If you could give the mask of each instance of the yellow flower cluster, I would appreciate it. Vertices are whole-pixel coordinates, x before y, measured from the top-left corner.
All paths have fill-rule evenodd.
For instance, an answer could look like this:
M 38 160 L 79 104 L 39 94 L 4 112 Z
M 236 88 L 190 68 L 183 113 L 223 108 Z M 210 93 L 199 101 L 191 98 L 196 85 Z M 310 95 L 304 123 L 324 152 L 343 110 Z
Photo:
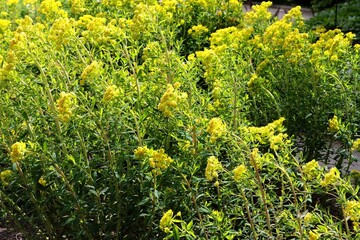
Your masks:
M 351 33 L 343 34 L 340 29 L 334 29 L 336 30 L 331 30 L 321 33 L 318 41 L 311 45 L 312 50 L 311 62 L 317 66 L 321 66 L 319 65 L 322 60 L 326 61 L 331 60 L 329 61 L 334 61 L 338 60 L 339 56 L 346 51 L 347 48 L 351 46 L 352 40 L 354 39 L 355 35 Z
M 301 33 L 293 21 L 288 19 L 299 18 L 296 13 L 297 11 L 301 13 L 300 9 L 293 8 L 290 12 L 284 16 L 284 18 L 280 20 L 275 22 L 266 28 L 264 33 L 259 39 L 255 39 L 252 41 L 259 49 L 261 51 L 266 55 L 280 54 L 290 61 L 294 62 L 299 61 L 304 54 L 303 52 L 305 48 L 309 42 L 309 35 L 306 33 Z M 297 10 L 293 13 L 295 14 L 290 14 L 292 10 Z M 299 23 L 303 23 L 302 19 L 299 19 Z
M 205 170 L 205 176 L 208 181 L 212 181 L 214 177 L 215 178 L 218 179 L 218 171 L 222 170 L 223 168 L 221 164 L 218 159 L 214 156 L 210 156 L 207 161 L 207 166 Z
M 320 167 L 317 161 L 315 160 L 313 160 L 307 163 L 303 166 L 302 167 L 303 173 L 306 180 L 311 180 L 317 177 L 320 173 Z
M 312 231 L 310 231 L 309 234 L 309 240 L 318 240 L 320 238 L 319 234 L 316 233 Z
M 170 231 L 173 218 L 173 212 L 171 209 L 169 210 L 164 214 L 160 220 L 160 229 L 166 233 L 169 233 Z
M 11 22 L 11 21 L 4 19 L 0 19 L 0 34 L 4 33 L 8 28 L 10 26 Z
M 351 150 L 353 151 L 357 150 L 358 152 L 360 149 L 360 138 L 357 139 L 353 142 Z
M 274 155 L 270 153 L 266 153 L 263 155 L 261 155 L 258 148 L 255 148 L 251 151 L 250 156 L 250 164 L 254 167 L 255 167 L 255 163 L 258 169 L 262 169 L 262 168 L 265 163 L 269 163 L 270 161 L 274 160 Z
M 7 0 L 6 3 L 8 5 L 14 5 L 18 4 L 19 0 Z
M 39 13 L 44 14 L 47 18 L 49 20 L 54 20 L 57 18 L 61 17 L 65 18 L 67 17 L 67 13 L 62 9 L 61 8 L 62 4 L 60 1 L 52 0 L 46 0 L 42 1 L 38 10 Z
M 0 173 L 0 178 L 4 186 L 7 186 L 9 184 L 8 181 L 10 177 L 13 172 L 10 170 L 5 170 L 1 172 Z
M 314 217 L 314 215 L 312 213 L 308 212 L 304 217 L 304 223 L 307 224 L 311 223 L 313 221 Z
M 223 119 L 216 117 L 218 118 L 213 118 L 209 121 L 208 126 L 206 131 L 211 135 L 210 140 L 211 143 L 214 143 L 217 139 L 222 137 L 223 136 L 227 133 L 227 129 L 226 124 L 221 120 Z
M 328 121 L 328 125 L 329 123 L 328 128 L 329 132 L 334 133 L 335 133 L 339 132 L 340 128 L 340 126 L 341 126 L 339 121 L 337 117 L 338 116 L 334 116 L 333 118 Z
M 265 2 L 265 1 L 260 4 L 260 5 L 253 5 L 251 11 L 247 12 L 244 17 L 244 23 L 249 26 L 252 26 L 254 23 L 265 22 L 269 21 L 272 15 L 268 10 L 268 9 L 272 4 L 273 3 L 269 1 Z
M 10 157 L 13 163 L 20 161 L 24 156 L 27 150 L 26 148 L 26 144 L 22 142 L 16 142 L 11 146 L 11 150 Z
M 200 24 L 200 25 L 193 26 L 193 27 L 188 30 L 188 34 L 195 38 L 200 36 L 209 31 L 208 28 Z
M 161 148 L 162 149 L 156 150 L 150 149 L 145 146 L 143 147 L 139 147 L 136 149 L 134 151 L 135 158 L 140 159 L 146 159 L 149 161 L 149 165 L 153 168 L 153 173 L 157 175 L 161 175 L 161 170 L 164 170 L 168 168 L 173 161 L 165 152 L 165 150 Z
M 346 206 L 344 210 L 345 215 L 350 218 L 350 220 L 354 221 L 355 222 L 359 222 L 360 220 L 360 202 L 355 200 L 351 200 L 346 202 Z
M 148 147 L 146 146 L 142 147 L 139 147 L 136 149 L 134 151 L 135 158 L 140 159 L 144 158 L 148 156 L 148 153 L 150 153 L 150 149 L 146 148 Z
M 106 43 L 115 44 L 115 39 L 119 36 L 124 36 L 124 31 L 116 26 L 117 20 L 113 19 L 106 25 L 107 19 L 102 17 L 96 17 L 89 15 L 82 15 L 77 22 L 77 26 L 81 28 L 81 29 L 85 28 L 85 30 L 81 32 L 81 35 L 88 41 L 94 44 L 104 44 Z
M 41 176 L 38 181 L 38 183 L 44 187 L 46 186 L 47 182 L 44 178 L 45 177 Z
M 69 43 L 75 36 L 76 35 L 75 28 L 75 23 L 74 19 L 64 18 L 59 18 L 54 21 L 54 22 L 50 30 L 49 35 L 49 40 L 53 42 L 58 46 L 64 45 Z
M 97 62 L 98 61 L 94 61 L 84 69 L 80 77 L 81 78 L 80 83 L 80 85 L 84 85 L 84 84 L 86 80 L 94 78 L 100 75 L 101 63 Z
M 67 122 L 70 118 L 72 114 L 72 109 L 75 103 L 74 101 L 75 99 L 75 95 L 72 93 L 68 93 L 62 92 L 61 91 L 60 96 L 56 103 L 57 104 L 57 108 L 59 115 L 59 119 L 64 122 Z
M 166 117 L 170 117 L 173 116 L 174 109 L 175 110 L 177 110 L 180 102 L 187 98 L 187 94 L 185 93 L 181 93 L 176 89 L 180 87 L 180 83 L 175 83 L 174 86 L 170 84 L 167 85 L 167 89 L 166 91 L 161 98 L 159 104 L 158 103 L 158 108 Z
M 233 171 L 234 176 L 234 180 L 237 181 L 239 181 L 243 180 L 246 175 L 247 170 L 246 166 L 242 164 L 242 165 L 237 166 Z
M 340 174 L 339 170 L 335 167 L 332 167 L 329 172 L 325 174 L 324 179 L 320 182 L 321 186 L 326 186 L 336 184 L 340 178 Z
M 120 90 L 116 85 L 112 85 L 107 87 L 103 97 L 103 101 L 106 102 L 108 102 L 114 98 L 120 95 Z
M 164 170 L 168 168 L 169 166 L 173 161 L 170 157 L 166 154 L 164 149 L 160 149 L 158 150 L 154 150 L 152 151 L 152 155 L 149 160 L 150 166 L 158 170 Z
M 283 133 L 278 133 L 280 134 L 270 136 L 269 140 L 270 144 L 270 148 L 274 150 L 274 151 L 278 151 L 280 147 L 284 145 L 284 139 L 287 141 L 285 142 L 290 142 L 287 140 L 288 135 Z
M 85 1 L 83 0 L 70 0 L 71 12 L 75 14 L 79 14 L 85 11 L 86 10 L 85 5 Z
M 282 117 L 281 118 L 265 126 L 261 127 L 248 127 L 246 131 L 249 133 L 249 137 L 251 142 L 257 142 L 261 144 L 270 144 L 270 148 L 276 151 L 280 149 L 286 145 L 291 143 L 291 141 L 287 139 L 288 135 L 281 132 L 285 131 L 284 126 L 283 128 L 283 123 L 286 119 Z

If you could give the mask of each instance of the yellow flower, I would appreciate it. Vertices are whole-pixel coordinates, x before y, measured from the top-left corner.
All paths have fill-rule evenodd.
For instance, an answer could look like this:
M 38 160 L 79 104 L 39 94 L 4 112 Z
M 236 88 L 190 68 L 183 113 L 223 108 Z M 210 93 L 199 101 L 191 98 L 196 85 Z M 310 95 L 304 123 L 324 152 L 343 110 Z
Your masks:
M 3 32 L 10 26 L 11 22 L 11 21 L 3 19 L 0 19 L 0 33 Z
M 313 218 L 313 214 L 309 212 L 304 216 L 304 222 L 307 224 L 312 222 Z
M 59 119 L 62 121 L 67 122 L 70 118 L 72 114 L 72 109 L 75 103 L 74 102 L 75 96 L 73 93 L 69 93 L 61 92 L 60 95 L 59 99 L 57 101 L 57 109 L 59 113 Z
M 171 209 L 167 211 L 162 217 L 160 221 L 160 229 L 166 233 L 169 233 L 170 231 L 173 218 L 173 212 Z
M 36 3 L 37 0 L 23 0 L 23 2 L 26 6 L 28 4 L 32 4 Z
M 270 148 L 274 150 L 275 151 L 277 151 L 280 147 L 285 146 L 283 145 L 288 142 L 287 140 L 284 144 L 284 142 L 283 140 L 287 138 L 287 134 L 279 133 L 278 135 L 274 135 L 270 137 L 269 142 L 270 140 Z
M 10 170 L 5 170 L 0 173 L 0 178 L 4 185 L 7 186 L 9 183 L 8 182 L 10 175 L 11 177 L 12 171 Z
M 209 122 L 208 126 L 206 131 L 211 135 L 210 142 L 213 143 L 219 138 L 226 134 L 227 130 L 225 123 L 219 118 L 212 118 Z
M 214 177 L 215 178 L 218 179 L 218 171 L 223 169 L 221 164 L 215 156 L 210 156 L 207 161 L 207 166 L 205 170 L 205 176 L 208 181 L 212 181 Z
M 16 162 L 20 161 L 24 156 L 27 150 L 26 149 L 26 144 L 22 142 L 16 142 L 11 146 L 11 150 L 10 157 L 13 163 Z
M 134 151 L 135 158 L 140 159 L 146 156 L 147 156 L 147 155 L 150 151 L 151 150 L 146 147 L 148 146 L 143 146 L 145 147 L 139 147 L 136 149 Z
M 149 160 L 150 166 L 156 170 L 158 170 L 158 171 L 167 169 L 173 161 L 170 157 L 166 154 L 164 149 L 158 149 L 160 150 L 155 150 L 151 151 L 151 156 Z M 158 173 L 160 173 L 159 171 Z
M 85 11 L 86 10 L 85 6 L 85 2 L 82 0 L 70 0 L 71 6 L 71 12 L 77 14 L 79 14 Z
M 84 85 L 85 81 L 91 78 L 97 77 L 100 73 L 101 63 L 97 62 L 98 61 L 94 61 L 84 69 L 80 77 L 81 78 L 80 83 L 80 85 Z
M 193 26 L 192 28 L 188 30 L 188 34 L 195 38 L 196 37 L 201 36 L 203 34 L 208 32 L 209 31 L 208 28 L 200 24 L 200 25 Z
M 178 109 L 178 103 L 187 98 L 187 94 L 185 93 L 181 93 L 177 90 L 175 90 L 181 86 L 182 85 L 178 82 L 174 84 L 174 87 L 170 84 L 167 85 L 167 89 L 166 91 L 161 98 L 159 103 L 158 105 L 158 109 L 167 117 L 169 117 L 173 116 L 173 111 L 177 109 Z
M 107 87 L 103 97 L 103 101 L 108 102 L 113 99 L 113 98 L 118 96 L 120 95 L 120 91 L 118 87 L 116 85 L 112 85 Z
M 233 171 L 234 175 L 234 179 L 235 181 L 239 181 L 243 179 L 246 174 L 247 170 L 247 169 L 245 165 L 240 165 L 236 167 Z
M 59 18 L 54 21 L 54 22 L 50 30 L 49 36 L 49 40 L 53 41 L 57 46 L 59 46 L 67 44 L 71 41 L 71 39 L 75 37 L 76 32 L 75 31 L 75 23 L 73 19 L 65 18 Z
M 320 182 L 321 186 L 326 186 L 334 184 L 340 179 L 340 174 L 339 170 L 335 167 L 332 167 L 329 172 L 325 174 L 325 176 L 323 180 Z
M 58 17 L 67 17 L 67 13 L 62 9 L 61 8 L 62 4 L 60 1 L 52 0 L 45 0 L 43 1 L 42 1 L 38 10 L 38 12 L 43 14 L 47 16 L 47 18 L 51 19 L 55 19 Z
M 311 180 L 315 178 L 319 173 L 319 167 L 320 167 L 317 161 L 315 160 L 313 160 L 307 163 L 303 166 L 302 167 L 302 171 L 303 169 L 304 176 L 307 180 Z
M 338 120 L 337 116 L 335 116 L 331 119 L 330 119 L 328 123 L 329 123 L 328 130 L 332 133 L 337 133 L 340 129 L 340 122 Z
M 360 220 L 360 202 L 355 200 L 351 200 L 346 202 L 346 206 L 344 210 L 346 216 L 350 218 L 350 220 L 359 222 L 358 221 Z
M 309 236 L 309 240 L 318 240 L 320 236 L 316 233 L 312 231 L 310 231 Z
M 7 0 L 6 4 L 9 5 L 14 5 L 18 4 L 19 0 Z
M 359 152 L 360 148 L 360 138 L 357 139 L 353 142 L 351 150 L 353 151 L 358 150 Z
M 38 181 L 39 184 L 45 187 L 47 183 L 45 179 L 43 177 L 42 175 Z
M 250 26 L 257 22 L 266 21 L 270 20 L 270 19 L 272 15 L 268 10 L 268 9 L 272 4 L 272 2 L 268 1 L 263 1 L 260 5 L 256 5 L 252 6 L 252 10 L 246 13 L 245 14 L 244 19 L 244 23 L 248 26 Z

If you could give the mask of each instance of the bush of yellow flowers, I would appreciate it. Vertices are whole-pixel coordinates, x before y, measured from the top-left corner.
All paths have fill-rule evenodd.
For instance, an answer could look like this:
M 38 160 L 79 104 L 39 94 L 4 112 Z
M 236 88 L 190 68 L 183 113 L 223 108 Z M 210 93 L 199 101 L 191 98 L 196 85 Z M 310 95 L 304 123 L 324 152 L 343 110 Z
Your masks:
M 0 221 L 10 220 L 26 239 L 311 239 L 360 239 L 360 203 L 357 185 L 359 175 L 342 164 L 356 161 L 352 154 L 360 149 L 357 137 L 358 112 L 356 106 L 359 100 L 360 46 L 352 44 L 353 34 L 345 34 L 338 30 L 309 30 L 303 21 L 299 7 L 295 7 L 279 20 L 268 11 L 271 1 L 255 5 L 250 12 L 243 13 L 241 0 L 6 0 L 0 2 Z M 338 162 L 334 167 L 324 166 L 330 155 Z M 333 142 L 341 145 L 335 156 L 331 149 Z

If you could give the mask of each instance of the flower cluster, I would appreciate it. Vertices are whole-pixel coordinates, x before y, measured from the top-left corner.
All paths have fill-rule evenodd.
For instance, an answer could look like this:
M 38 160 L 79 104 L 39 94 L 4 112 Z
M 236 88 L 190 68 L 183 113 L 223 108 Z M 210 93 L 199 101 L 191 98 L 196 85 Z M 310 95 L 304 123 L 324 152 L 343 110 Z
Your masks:
M 148 156 L 148 152 L 149 154 L 151 150 L 146 147 L 148 146 L 143 146 L 145 147 L 139 147 L 136 149 L 134 151 L 135 158 L 140 159 L 142 159 Z
M 316 233 L 312 231 L 310 231 L 309 234 L 309 240 L 318 240 L 320 238 L 319 234 Z
M 162 170 L 164 170 L 168 168 L 173 161 L 165 152 L 166 151 L 162 148 L 158 150 L 150 149 L 145 146 L 143 147 L 139 147 L 136 149 L 134 151 L 135 158 L 148 160 L 149 164 L 153 169 L 152 172 L 156 175 L 160 175 Z
M 285 130 L 283 126 L 283 121 L 284 123 L 285 118 L 281 117 L 281 118 L 265 126 L 261 127 L 248 127 L 247 130 L 251 142 L 263 144 L 269 144 L 271 149 L 275 151 L 276 151 L 291 143 L 291 142 L 288 138 L 287 134 L 283 133 Z
M 336 184 L 340 179 L 340 174 L 339 170 L 335 167 L 332 167 L 329 172 L 325 174 L 324 179 L 320 182 L 321 186 L 326 186 Z
M 167 169 L 169 166 L 173 161 L 170 157 L 166 154 L 164 149 L 161 149 L 157 150 L 153 150 L 150 158 L 149 161 L 150 166 L 159 171 Z
M 49 40 L 53 42 L 58 46 L 65 45 L 69 43 L 75 36 L 76 32 L 75 31 L 75 22 L 73 19 L 65 18 L 59 18 L 54 21 L 54 22 L 50 30 L 49 36 Z
M 359 222 L 360 220 L 360 202 L 355 200 L 351 200 L 346 202 L 346 206 L 344 210 L 345 215 L 350 218 L 350 220 L 354 221 L 355 222 Z
M 169 210 L 164 214 L 160 220 L 160 226 L 159 224 L 160 229 L 166 233 L 169 233 L 170 231 L 173 218 L 173 212 L 171 209 Z
M 84 85 L 85 81 L 90 79 L 93 78 L 97 77 L 100 73 L 101 65 L 102 64 L 96 61 L 94 61 L 84 69 L 80 77 L 81 78 L 80 83 L 80 85 Z
M 123 36 L 123 30 L 117 27 L 116 24 L 117 20 L 113 19 L 107 23 L 107 19 L 103 17 L 96 17 L 89 15 L 82 15 L 77 22 L 77 26 L 85 30 L 80 33 L 86 40 L 94 44 L 101 44 L 110 43 L 114 44 L 117 36 Z
M 47 185 L 47 181 L 45 180 L 43 176 L 41 176 L 38 181 L 38 183 L 44 187 Z
M 213 118 L 209 121 L 208 126 L 206 131 L 211 135 L 210 140 L 210 142 L 213 143 L 219 138 L 220 138 L 226 134 L 227 130 L 226 125 L 221 119 L 222 118 Z
M 319 175 L 320 171 L 320 167 L 317 161 L 315 160 L 313 160 L 307 163 L 303 166 L 302 167 L 303 173 L 306 180 L 311 180 L 315 178 Z
M 105 102 L 109 102 L 110 101 L 114 98 L 120 95 L 120 90 L 116 85 L 112 85 L 107 87 L 103 97 L 103 101 Z
M 337 117 L 338 116 L 334 116 L 333 118 L 328 121 L 329 126 L 328 127 L 329 132 L 333 133 L 337 133 L 340 129 L 340 123 Z
M 170 117 L 174 115 L 173 114 L 174 110 L 178 109 L 178 106 L 181 101 L 187 98 L 187 94 L 185 93 L 181 93 L 176 89 L 180 87 L 180 83 L 175 83 L 174 86 L 170 84 L 167 85 L 167 89 L 166 91 L 161 98 L 159 104 L 158 103 L 158 108 L 166 117 Z
M 205 171 L 205 176 L 208 181 L 212 181 L 214 177 L 215 178 L 218 179 L 218 171 L 222 170 L 223 169 L 222 165 L 219 161 L 215 156 L 210 156 L 207 161 L 207 165 Z
M 6 3 L 8 5 L 14 5 L 18 4 L 19 0 L 7 0 Z
M 86 10 L 85 5 L 85 1 L 83 0 L 70 0 L 71 12 L 75 14 L 79 14 L 85 11 Z
M 62 9 L 61 8 L 62 4 L 60 1 L 52 0 L 45 0 L 41 2 L 39 9 L 38 8 L 39 13 L 44 14 L 49 20 L 53 20 L 59 17 L 63 17 L 65 18 L 67 17 L 67 13 Z
M 262 155 L 258 148 L 255 148 L 251 151 L 250 156 L 250 163 L 254 168 L 257 167 L 258 169 L 262 169 L 262 168 L 265 163 L 269 163 L 270 161 L 274 159 L 274 155 L 270 153 L 266 153 Z
M 60 95 L 60 96 L 56 103 L 57 104 L 57 108 L 59 115 L 59 119 L 64 122 L 67 122 L 70 118 L 72 114 L 72 108 L 74 107 L 75 101 L 75 95 L 72 93 L 61 92 Z
M 269 21 L 272 15 L 271 14 L 268 10 L 268 9 L 272 4 L 273 3 L 269 1 L 265 2 L 265 1 L 259 5 L 255 5 L 253 6 L 251 11 L 247 12 L 244 17 L 244 23 L 249 26 L 251 26 L 256 23 L 266 22 Z
M 193 26 L 193 27 L 188 30 L 188 34 L 192 36 L 194 38 L 198 37 L 208 32 L 209 31 L 208 28 L 200 24 L 200 25 Z
M 22 142 L 16 142 L 11 146 L 11 150 L 10 157 L 13 163 L 20 161 L 24 156 L 27 150 L 26 148 L 26 144 Z
M 314 219 L 314 215 L 310 212 L 308 212 L 304 217 L 304 223 L 307 224 L 311 223 Z
M 357 150 L 358 152 L 360 149 L 360 138 L 359 138 L 355 140 L 352 145 L 351 150 L 353 151 Z
M 10 170 L 5 170 L 1 172 L 0 173 L 0 179 L 5 187 L 6 186 L 9 184 L 8 181 L 10 177 L 13 172 Z
M 238 166 L 233 170 L 234 178 L 235 181 L 239 181 L 243 180 L 246 175 L 247 169 L 245 165 L 242 164 Z

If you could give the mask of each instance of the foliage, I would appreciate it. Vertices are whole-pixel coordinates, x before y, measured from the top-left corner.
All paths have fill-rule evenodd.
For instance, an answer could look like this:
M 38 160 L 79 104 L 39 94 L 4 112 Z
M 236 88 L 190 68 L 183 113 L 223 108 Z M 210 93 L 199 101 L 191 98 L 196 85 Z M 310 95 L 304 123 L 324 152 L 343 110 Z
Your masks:
M 329 1 L 329 5 L 323 5 L 326 1 L 319 1 L 318 3 L 314 3 L 313 6 L 316 12 L 314 17 L 307 21 L 309 25 L 314 27 L 319 26 L 323 26 L 328 29 L 340 28 L 344 32 L 352 32 L 359 36 L 360 36 L 360 2 L 355 0 L 350 0 L 348 1 L 339 1 L 337 5 L 333 1 Z M 355 40 L 359 43 L 359 37 Z
M 243 15 L 241 4 L 235 0 L 166 0 L 160 1 L 136 0 L 70 1 L 44 0 L 9 0 L 0 3 L 0 100 L 0 208 L 29 239 L 160 239 L 236 239 L 240 238 L 265 239 L 273 238 L 326 239 L 341 239 L 358 238 L 360 207 L 357 188 L 352 185 L 349 177 L 341 176 L 342 164 L 329 170 L 312 158 L 324 147 L 323 142 L 328 139 L 342 141 L 344 152 L 340 161 L 352 160 L 352 152 L 359 149 L 359 140 L 354 139 L 358 115 L 355 106 L 358 101 L 360 45 L 352 45 L 353 35 L 339 31 L 307 31 L 298 8 L 294 8 L 281 20 L 274 19 L 267 10 L 271 3 L 267 2 L 254 6 L 252 11 Z M 303 151 L 296 155 L 294 143 L 298 136 L 305 145 Z

